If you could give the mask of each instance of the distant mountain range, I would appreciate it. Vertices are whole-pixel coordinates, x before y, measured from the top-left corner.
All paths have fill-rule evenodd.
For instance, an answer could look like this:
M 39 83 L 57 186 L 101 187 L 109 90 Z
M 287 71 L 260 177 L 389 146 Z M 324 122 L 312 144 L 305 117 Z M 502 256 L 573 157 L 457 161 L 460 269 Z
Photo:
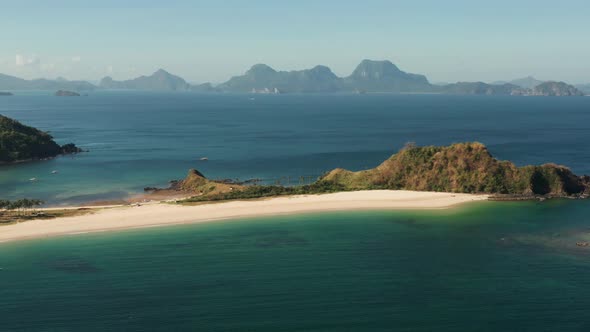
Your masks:
M 491 84 L 498 85 L 511 84 L 519 87 L 527 89 L 531 89 L 535 87 L 544 82 L 545 81 L 538 80 L 532 76 L 528 76 L 528 77 L 521 78 L 519 79 L 515 79 L 511 81 L 496 81 Z
M 171 74 L 162 69 L 160 69 L 149 76 L 141 76 L 134 79 L 122 81 L 115 81 L 110 77 L 106 77 L 101 80 L 98 86 L 103 89 L 109 89 L 140 90 L 163 91 L 191 91 L 191 86 L 185 80 L 180 77 Z
M 0 74 L 0 90 L 70 90 L 83 91 L 94 90 L 96 86 L 85 81 L 69 81 L 62 78 L 59 78 L 55 80 L 41 79 L 27 80 L 8 75 Z
M 390 61 L 363 60 L 348 77 L 339 77 L 333 73 L 329 67 L 319 65 L 310 69 L 291 71 L 278 71 L 265 64 L 254 65 L 242 75 L 235 76 L 226 82 L 215 86 L 210 83 L 191 85 L 182 78 L 160 69 L 151 75 L 118 82 L 110 77 L 103 78 L 97 86 L 84 81 L 68 81 L 64 79 L 50 80 L 43 79 L 27 80 L 0 74 L 0 90 L 75 90 L 73 91 L 100 89 L 119 90 L 207 92 L 264 93 L 372 93 L 429 93 L 475 95 L 577 96 L 584 94 L 575 87 L 562 82 L 544 82 L 528 77 L 507 82 L 495 82 L 491 84 L 480 82 L 461 82 L 449 84 L 431 84 L 425 76 L 402 71 Z M 590 92 L 590 85 L 580 87 Z

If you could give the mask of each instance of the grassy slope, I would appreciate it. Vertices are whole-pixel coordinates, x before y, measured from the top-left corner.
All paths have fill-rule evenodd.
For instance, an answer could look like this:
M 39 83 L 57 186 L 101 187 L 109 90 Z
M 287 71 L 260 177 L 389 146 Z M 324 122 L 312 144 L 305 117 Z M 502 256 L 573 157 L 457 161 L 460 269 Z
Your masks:
M 495 160 L 483 144 L 477 143 L 460 143 L 445 147 L 430 146 L 426 147 L 406 147 L 374 169 L 356 172 L 339 169 L 331 171 L 319 180 L 339 184 L 349 189 L 400 189 L 426 191 L 528 195 L 569 195 L 581 193 L 588 189 L 588 179 L 576 176 L 567 167 L 550 164 L 535 166 L 516 167 L 512 162 Z
M 483 144 L 477 143 L 460 143 L 445 147 L 430 146 L 426 147 L 407 146 L 374 169 L 355 172 L 342 169 L 336 169 L 328 173 L 311 185 L 293 187 L 271 186 L 239 186 L 229 190 L 220 190 L 217 183 L 207 180 L 199 173 L 193 170 L 185 180 L 179 183 L 182 190 L 196 192 L 200 194 L 183 202 L 195 202 L 240 199 L 252 199 L 284 195 L 317 194 L 344 191 L 380 189 L 450 192 L 522 195 L 530 196 L 535 195 L 566 196 L 590 194 L 590 177 L 577 177 L 567 167 L 550 164 L 535 166 L 516 167 L 512 162 L 495 160 Z

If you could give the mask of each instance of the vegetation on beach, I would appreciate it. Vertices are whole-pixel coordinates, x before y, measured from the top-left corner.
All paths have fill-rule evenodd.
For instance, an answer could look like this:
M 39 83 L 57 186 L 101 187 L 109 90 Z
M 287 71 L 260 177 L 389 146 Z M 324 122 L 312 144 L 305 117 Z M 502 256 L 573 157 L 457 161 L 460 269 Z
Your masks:
M 8 163 L 20 161 L 44 159 L 54 157 L 63 154 L 69 154 L 83 151 L 72 143 L 61 146 L 57 144 L 49 133 L 41 131 L 35 128 L 24 125 L 17 121 L 4 116 L 0 115 L 0 163 Z
M 19 200 L 12 201 L 6 200 L 0 200 L 0 210 L 5 210 L 9 212 L 16 211 L 18 215 L 25 215 L 29 214 L 31 210 L 33 210 L 44 203 L 43 201 L 35 199 L 28 199 L 24 198 Z
M 92 211 L 91 209 L 82 208 L 76 209 L 62 209 L 42 210 L 38 210 L 38 207 L 44 203 L 43 201 L 34 199 L 28 199 L 21 199 L 12 201 L 4 200 L 0 200 L 0 225 L 37 219 L 52 219 L 62 217 L 74 216 L 88 213 Z
M 316 182 L 308 185 L 288 187 L 255 185 L 251 186 L 233 186 L 208 180 L 198 171 L 192 170 L 187 178 L 179 183 L 178 188 L 198 195 L 182 201 L 186 203 L 195 202 L 261 198 L 285 195 L 318 194 L 345 191 L 382 189 L 491 194 L 534 197 L 535 196 L 566 197 L 577 196 L 584 197 L 590 194 L 590 177 L 586 176 L 579 177 L 566 167 L 553 164 L 519 167 L 508 161 L 500 161 L 494 158 L 482 143 L 459 143 L 444 147 L 436 146 L 418 147 L 410 143 L 397 153 L 375 168 L 357 172 L 340 169 L 336 169 L 319 178 Z M 220 185 L 229 186 L 219 191 Z
M 27 198 L 13 201 L 5 200 L 0 200 L 0 223 L 8 222 L 37 215 L 36 210 L 37 207 L 43 204 L 43 201 L 34 199 L 25 199 Z
M 214 201 L 253 199 L 290 195 L 319 194 L 347 191 L 347 188 L 341 185 L 324 181 L 319 181 L 309 185 L 287 187 L 275 185 L 267 186 L 259 185 L 247 186 L 242 189 L 213 195 L 206 195 L 196 196 L 183 200 L 182 203 Z

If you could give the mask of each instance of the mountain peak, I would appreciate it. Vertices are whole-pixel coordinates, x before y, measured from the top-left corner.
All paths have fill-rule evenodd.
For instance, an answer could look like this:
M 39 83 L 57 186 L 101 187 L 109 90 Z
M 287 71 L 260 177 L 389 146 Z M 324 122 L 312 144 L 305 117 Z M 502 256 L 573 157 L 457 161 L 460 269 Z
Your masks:
M 269 66 L 265 64 L 254 64 L 248 71 L 248 73 L 253 74 L 265 74 L 269 73 L 273 74 L 277 72 L 272 68 Z
M 397 66 L 392 63 L 391 61 L 385 60 L 378 61 L 365 59 L 358 65 L 354 71 L 351 76 L 356 79 L 382 79 L 389 76 L 393 76 L 402 73 Z
M 329 67 L 322 65 L 317 65 L 309 70 L 309 72 L 315 75 L 323 76 L 323 77 L 331 79 L 337 79 L 337 77 L 332 71 Z
M 391 61 L 385 60 L 378 61 L 365 59 L 359 64 L 350 76 L 346 78 L 347 82 L 358 90 L 377 92 L 394 92 L 431 91 L 432 87 L 425 76 L 415 74 L 407 73 L 401 70 L 394 64 Z
M 172 76 L 172 74 L 171 74 L 165 70 L 161 68 L 159 69 L 151 75 L 154 76 Z
M 170 73 L 163 69 L 159 69 L 150 76 L 141 76 L 133 79 L 122 81 L 116 81 L 109 77 L 103 78 L 100 83 L 100 87 L 107 89 L 145 90 L 158 91 L 186 91 L 190 90 L 190 85 L 183 79 Z

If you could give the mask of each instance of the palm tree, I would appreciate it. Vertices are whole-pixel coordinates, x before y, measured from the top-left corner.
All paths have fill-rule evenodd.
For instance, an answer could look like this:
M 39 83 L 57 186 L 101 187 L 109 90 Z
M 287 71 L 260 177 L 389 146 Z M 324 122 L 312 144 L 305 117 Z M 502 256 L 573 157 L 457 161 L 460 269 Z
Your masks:
M 10 202 L 6 209 L 9 211 L 17 210 L 17 215 L 19 214 L 19 210 L 22 206 L 22 204 L 21 200 L 16 200 L 18 201 L 14 201 Z
M 32 199 L 31 202 L 31 206 L 33 209 L 34 214 L 36 212 L 36 208 L 41 205 L 44 204 L 44 201 L 36 199 Z

